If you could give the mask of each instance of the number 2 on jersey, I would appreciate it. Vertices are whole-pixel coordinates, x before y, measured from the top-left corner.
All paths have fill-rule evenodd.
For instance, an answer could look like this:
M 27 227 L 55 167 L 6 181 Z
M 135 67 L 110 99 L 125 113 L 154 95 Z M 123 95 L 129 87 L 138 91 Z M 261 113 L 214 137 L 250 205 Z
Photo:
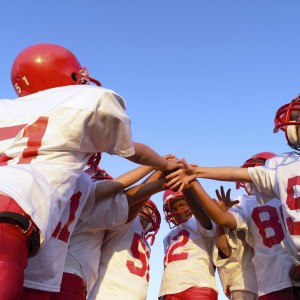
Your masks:
M 188 258 L 188 253 L 186 252 L 181 251 L 180 248 L 181 247 L 185 246 L 189 240 L 189 232 L 184 229 L 180 231 L 179 232 L 176 236 L 172 237 L 172 238 L 173 243 L 171 245 L 171 238 L 168 242 L 168 246 L 165 252 L 164 262 L 164 266 L 165 265 L 174 261 L 185 260 Z M 178 252 L 180 253 L 175 253 Z

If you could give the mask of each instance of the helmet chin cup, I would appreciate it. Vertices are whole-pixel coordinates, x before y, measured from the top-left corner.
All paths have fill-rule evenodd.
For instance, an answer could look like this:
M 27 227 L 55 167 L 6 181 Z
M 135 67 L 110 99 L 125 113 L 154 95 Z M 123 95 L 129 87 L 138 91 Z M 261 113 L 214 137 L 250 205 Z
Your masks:
M 300 147 L 300 145 L 298 135 L 298 126 L 296 125 L 289 125 L 287 126 L 286 127 L 286 136 L 288 143 L 292 148 L 299 149 Z

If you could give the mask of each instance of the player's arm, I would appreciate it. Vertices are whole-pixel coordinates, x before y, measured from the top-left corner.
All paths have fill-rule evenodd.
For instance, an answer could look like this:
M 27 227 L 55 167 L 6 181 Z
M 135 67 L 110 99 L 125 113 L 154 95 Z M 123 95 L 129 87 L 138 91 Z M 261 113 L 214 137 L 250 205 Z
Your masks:
M 223 181 L 231 181 L 236 182 L 234 181 L 253 182 L 248 172 L 247 168 L 233 167 L 202 167 L 192 164 L 188 164 L 184 158 L 183 161 L 183 168 L 177 170 L 165 177 L 168 181 L 167 186 L 172 189 L 181 187 L 180 188 L 182 191 L 183 186 L 187 184 L 197 178 L 203 178 L 216 180 Z
M 133 142 L 135 151 L 135 154 L 125 158 L 133 162 L 138 164 L 151 166 L 155 169 L 160 170 L 167 170 L 169 171 L 177 169 L 182 166 L 182 164 L 180 160 L 174 157 L 174 159 L 166 159 L 165 157 L 161 156 L 157 153 L 151 148 L 146 145 L 141 143 Z
M 152 195 L 162 191 L 165 189 L 165 179 L 163 178 L 157 178 L 157 180 L 153 180 L 157 174 L 156 173 L 161 171 L 156 171 L 153 176 L 150 176 L 148 181 L 138 185 L 131 187 L 125 191 L 126 194 L 129 207 L 128 221 L 129 221 L 136 217 L 139 212 L 147 201 L 149 200 Z
M 196 167 L 195 172 L 196 179 L 197 178 L 204 178 L 217 180 L 222 181 L 228 181 L 232 182 L 239 181 L 248 182 L 252 182 L 252 180 L 248 172 L 247 168 L 233 167 Z
M 203 207 L 207 214 L 215 224 L 222 226 L 227 227 L 230 229 L 236 229 L 237 227 L 236 221 L 232 214 L 226 211 L 223 211 L 219 206 L 207 193 L 203 188 L 201 184 L 196 180 L 193 180 L 190 184 L 197 197 L 197 201 L 201 202 L 198 204 Z
M 216 231 L 216 247 L 218 248 L 219 254 L 221 258 L 227 258 L 231 256 L 232 250 L 231 246 L 229 244 L 224 231 L 224 228 L 218 225 L 217 224 Z
M 193 185 L 183 189 L 182 192 L 190 210 L 197 220 L 205 229 L 210 230 L 213 228 L 211 220 L 204 209 L 203 209 L 202 205 L 193 189 Z
M 222 258 L 226 258 L 230 257 L 232 253 L 232 249 L 228 242 L 228 240 L 225 233 L 224 227 L 217 225 L 216 228 L 216 248 L 217 246 L 219 252 L 219 256 Z M 225 192 L 223 186 L 222 187 L 221 185 L 220 190 L 216 190 L 216 194 L 219 201 L 215 200 L 215 202 L 225 213 L 230 208 L 239 202 L 238 200 L 234 201 L 231 201 L 230 196 L 231 189 L 228 189 L 225 194 Z
M 152 167 L 144 166 L 140 166 L 117 177 L 113 180 L 109 180 L 98 182 L 95 191 L 95 195 L 96 199 L 104 199 L 108 197 L 113 194 L 116 194 L 122 191 L 126 188 L 137 182 L 150 173 L 153 169 Z

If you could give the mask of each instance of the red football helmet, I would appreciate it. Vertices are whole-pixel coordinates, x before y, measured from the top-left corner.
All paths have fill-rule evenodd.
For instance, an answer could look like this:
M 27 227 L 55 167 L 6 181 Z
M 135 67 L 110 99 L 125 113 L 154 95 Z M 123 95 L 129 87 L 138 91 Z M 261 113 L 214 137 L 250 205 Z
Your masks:
M 21 51 L 14 61 L 11 70 L 11 81 L 18 96 L 24 96 L 51 88 L 70 85 L 85 84 L 89 84 L 90 81 L 95 83 L 96 85 L 101 86 L 101 82 L 89 77 L 87 69 L 81 66 L 79 62 L 73 53 L 64 47 L 54 44 L 42 43 L 44 44 L 36 44 L 28 47 Z
M 181 192 L 175 192 L 172 190 L 166 190 L 163 195 L 163 210 L 165 215 L 165 219 L 171 229 L 185 222 L 190 218 L 192 217 L 192 214 L 187 204 L 183 209 L 173 211 L 172 206 L 176 201 L 183 200 L 185 199 L 183 193 Z
M 279 131 L 279 129 L 283 130 L 285 132 L 285 136 L 289 146 L 294 149 L 299 150 L 300 150 L 300 137 L 298 137 L 297 128 L 300 124 L 300 120 L 292 120 L 291 116 L 296 115 L 296 116 L 300 114 L 300 95 L 299 95 L 291 101 L 291 102 L 280 107 L 276 113 L 274 121 L 275 125 L 273 132 L 275 133 Z
M 150 238 L 151 238 L 150 246 L 151 245 L 153 245 L 155 239 L 155 235 L 156 235 L 160 227 L 161 221 L 161 217 L 159 212 L 154 202 L 150 199 L 149 199 L 138 214 L 145 218 L 146 218 L 148 222 L 148 226 L 144 229 L 145 235 L 146 240 Z
M 94 167 L 87 165 L 87 169 L 84 170 L 84 172 L 88 174 L 91 178 L 93 182 L 97 181 L 108 180 L 113 180 L 113 177 L 108 174 L 104 169 L 100 169 L 99 167 L 94 168 Z
M 265 164 L 266 160 L 275 156 L 276 156 L 276 154 L 269 152 L 263 152 L 256 154 L 247 160 L 245 162 L 241 167 L 244 168 L 259 166 L 261 166 Z M 249 183 L 243 182 L 236 182 L 236 188 L 238 189 L 241 187 L 245 189 L 248 194 L 251 194 L 249 186 Z

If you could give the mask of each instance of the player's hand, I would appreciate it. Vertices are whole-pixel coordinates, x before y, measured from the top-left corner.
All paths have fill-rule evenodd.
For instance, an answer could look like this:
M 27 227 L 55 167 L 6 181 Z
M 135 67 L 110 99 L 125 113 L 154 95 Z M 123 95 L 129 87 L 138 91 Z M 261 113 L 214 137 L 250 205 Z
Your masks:
M 229 209 L 233 206 L 239 203 L 239 200 L 233 200 L 233 202 L 230 198 L 231 189 L 229 188 L 225 194 L 224 188 L 222 185 L 220 188 L 220 192 L 217 188 L 216 191 L 216 195 L 218 199 L 219 200 L 218 205 L 223 211 L 227 211 Z
M 177 170 L 183 166 L 181 160 L 176 157 L 176 156 L 172 154 L 170 154 L 162 156 L 167 160 L 167 164 L 165 168 L 165 171 L 168 172 L 172 171 Z
M 166 184 L 168 188 L 173 190 L 180 191 L 192 181 L 196 178 L 195 171 L 197 165 L 187 163 L 186 159 L 183 158 L 182 161 L 183 168 L 173 172 L 166 176 L 167 184 Z
M 300 266 L 292 265 L 291 269 L 290 267 L 289 275 L 294 281 L 299 282 L 300 282 Z

